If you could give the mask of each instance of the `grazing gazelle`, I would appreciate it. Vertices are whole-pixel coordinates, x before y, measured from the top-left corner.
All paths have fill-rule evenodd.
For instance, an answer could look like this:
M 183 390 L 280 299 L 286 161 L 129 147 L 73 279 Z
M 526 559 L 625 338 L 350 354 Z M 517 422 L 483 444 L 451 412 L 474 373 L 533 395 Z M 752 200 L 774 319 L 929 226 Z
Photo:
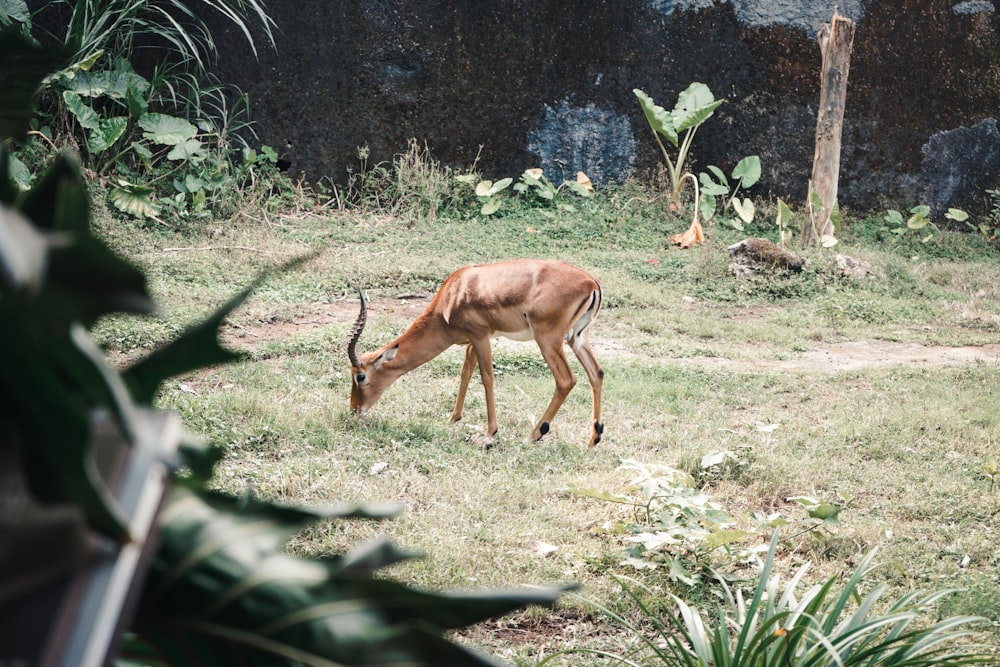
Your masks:
M 557 260 L 514 260 L 494 264 L 470 266 L 458 269 L 445 280 L 426 309 L 401 336 L 380 349 L 357 356 L 356 347 L 366 322 L 367 304 L 362 291 L 360 313 L 352 329 L 347 350 L 352 373 L 351 410 L 363 416 L 397 378 L 435 358 L 452 345 L 467 345 L 452 422 L 461 419 L 470 377 L 478 364 L 485 391 L 488 421 L 487 436 L 490 443 L 498 428 L 494 397 L 494 378 L 490 337 L 498 335 L 521 341 L 535 340 L 557 383 L 554 395 L 528 438 L 534 442 L 549 432 L 550 423 L 576 382 L 563 349 L 564 342 L 570 346 L 587 373 L 593 396 L 593 416 L 589 447 L 597 444 L 602 437 L 601 404 L 603 373 L 590 345 L 587 330 L 599 311 L 603 295 L 597 279 L 583 270 Z

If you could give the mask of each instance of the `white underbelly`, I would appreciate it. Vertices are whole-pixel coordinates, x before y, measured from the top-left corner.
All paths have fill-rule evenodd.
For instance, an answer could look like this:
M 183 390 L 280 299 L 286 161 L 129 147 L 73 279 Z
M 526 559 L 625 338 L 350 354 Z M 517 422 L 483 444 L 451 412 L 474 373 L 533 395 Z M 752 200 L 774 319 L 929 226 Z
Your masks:
M 530 329 L 526 328 L 520 331 L 508 332 L 500 331 L 494 332 L 493 337 L 502 337 L 517 341 L 524 342 L 534 340 Z

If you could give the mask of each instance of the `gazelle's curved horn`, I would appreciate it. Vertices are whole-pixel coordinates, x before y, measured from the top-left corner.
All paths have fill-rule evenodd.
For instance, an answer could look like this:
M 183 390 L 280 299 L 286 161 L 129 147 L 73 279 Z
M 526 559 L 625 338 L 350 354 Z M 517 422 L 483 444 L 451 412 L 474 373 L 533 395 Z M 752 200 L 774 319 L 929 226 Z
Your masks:
M 359 363 L 356 352 L 356 346 L 366 323 L 367 313 L 367 301 L 363 291 L 360 287 L 358 288 L 360 299 L 360 312 L 358 317 L 353 326 L 349 335 L 349 340 L 347 348 L 347 352 L 350 362 L 353 367 L 358 367 Z

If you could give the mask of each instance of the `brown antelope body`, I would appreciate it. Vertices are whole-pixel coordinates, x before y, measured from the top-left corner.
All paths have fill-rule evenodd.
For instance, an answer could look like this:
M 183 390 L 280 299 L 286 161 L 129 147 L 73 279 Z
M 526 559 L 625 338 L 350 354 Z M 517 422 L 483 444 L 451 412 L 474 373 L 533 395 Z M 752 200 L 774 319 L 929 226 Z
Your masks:
M 592 428 L 589 445 L 594 447 L 602 437 L 601 404 L 603 373 L 589 342 L 588 329 L 599 311 L 603 294 L 596 278 L 581 269 L 555 260 L 514 260 L 494 264 L 469 266 L 457 270 L 446 279 L 426 309 L 401 336 L 382 348 L 358 356 L 355 350 L 367 318 L 366 300 L 362 292 L 359 316 L 351 332 L 348 349 L 352 377 L 351 410 L 363 416 L 396 379 L 434 358 L 453 345 L 466 345 L 457 399 L 450 421 L 461 420 L 468 384 L 478 364 L 485 391 L 488 418 L 487 435 L 491 442 L 498 429 L 494 397 L 494 378 L 490 337 L 498 335 L 521 341 L 534 339 L 555 379 L 555 393 L 528 439 L 535 441 L 548 433 L 552 420 L 576 382 L 563 348 L 564 342 L 570 346 L 586 372 L 593 394 Z

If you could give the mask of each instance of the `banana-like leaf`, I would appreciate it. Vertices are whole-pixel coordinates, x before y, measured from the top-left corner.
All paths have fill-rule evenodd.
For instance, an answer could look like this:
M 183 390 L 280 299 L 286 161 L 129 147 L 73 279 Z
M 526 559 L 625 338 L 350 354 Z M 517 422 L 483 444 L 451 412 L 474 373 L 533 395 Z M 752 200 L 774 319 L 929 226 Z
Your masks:
M 699 126 L 706 120 L 713 115 L 715 109 L 722 104 L 724 100 L 715 100 L 713 95 L 707 85 L 696 81 L 679 94 L 677 103 L 671 113 L 674 127 L 677 133 Z
M 650 125 L 654 131 L 663 136 L 676 148 L 678 144 L 678 129 L 676 128 L 674 119 L 671 113 L 654 102 L 650 96 L 640 89 L 634 89 L 633 92 L 638 99 L 641 107 Z
M 563 590 L 554 588 L 442 594 L 420 591 L 390 580 L 371 576 L 373 569 L 408 556 L 381 544 L 336 560 L 298 558 L 284 551 L 284 541 L 308 523 L 329 516 L 257 501 L 249 501 L 208 493 L 198 493 L 176 488 L 161 516 L 161 545 L 153 563 L 133 629 L 145 650 L 153 649 L 171 665 L 343 665 L 482 666 L 499 664 L 445 639 L 442 633 L 532 604 L 552 604 Z M 372 515 L 366 508 L 358 508 L 352 515 Z M 343 516 L 343 508 L 333 514 Z

